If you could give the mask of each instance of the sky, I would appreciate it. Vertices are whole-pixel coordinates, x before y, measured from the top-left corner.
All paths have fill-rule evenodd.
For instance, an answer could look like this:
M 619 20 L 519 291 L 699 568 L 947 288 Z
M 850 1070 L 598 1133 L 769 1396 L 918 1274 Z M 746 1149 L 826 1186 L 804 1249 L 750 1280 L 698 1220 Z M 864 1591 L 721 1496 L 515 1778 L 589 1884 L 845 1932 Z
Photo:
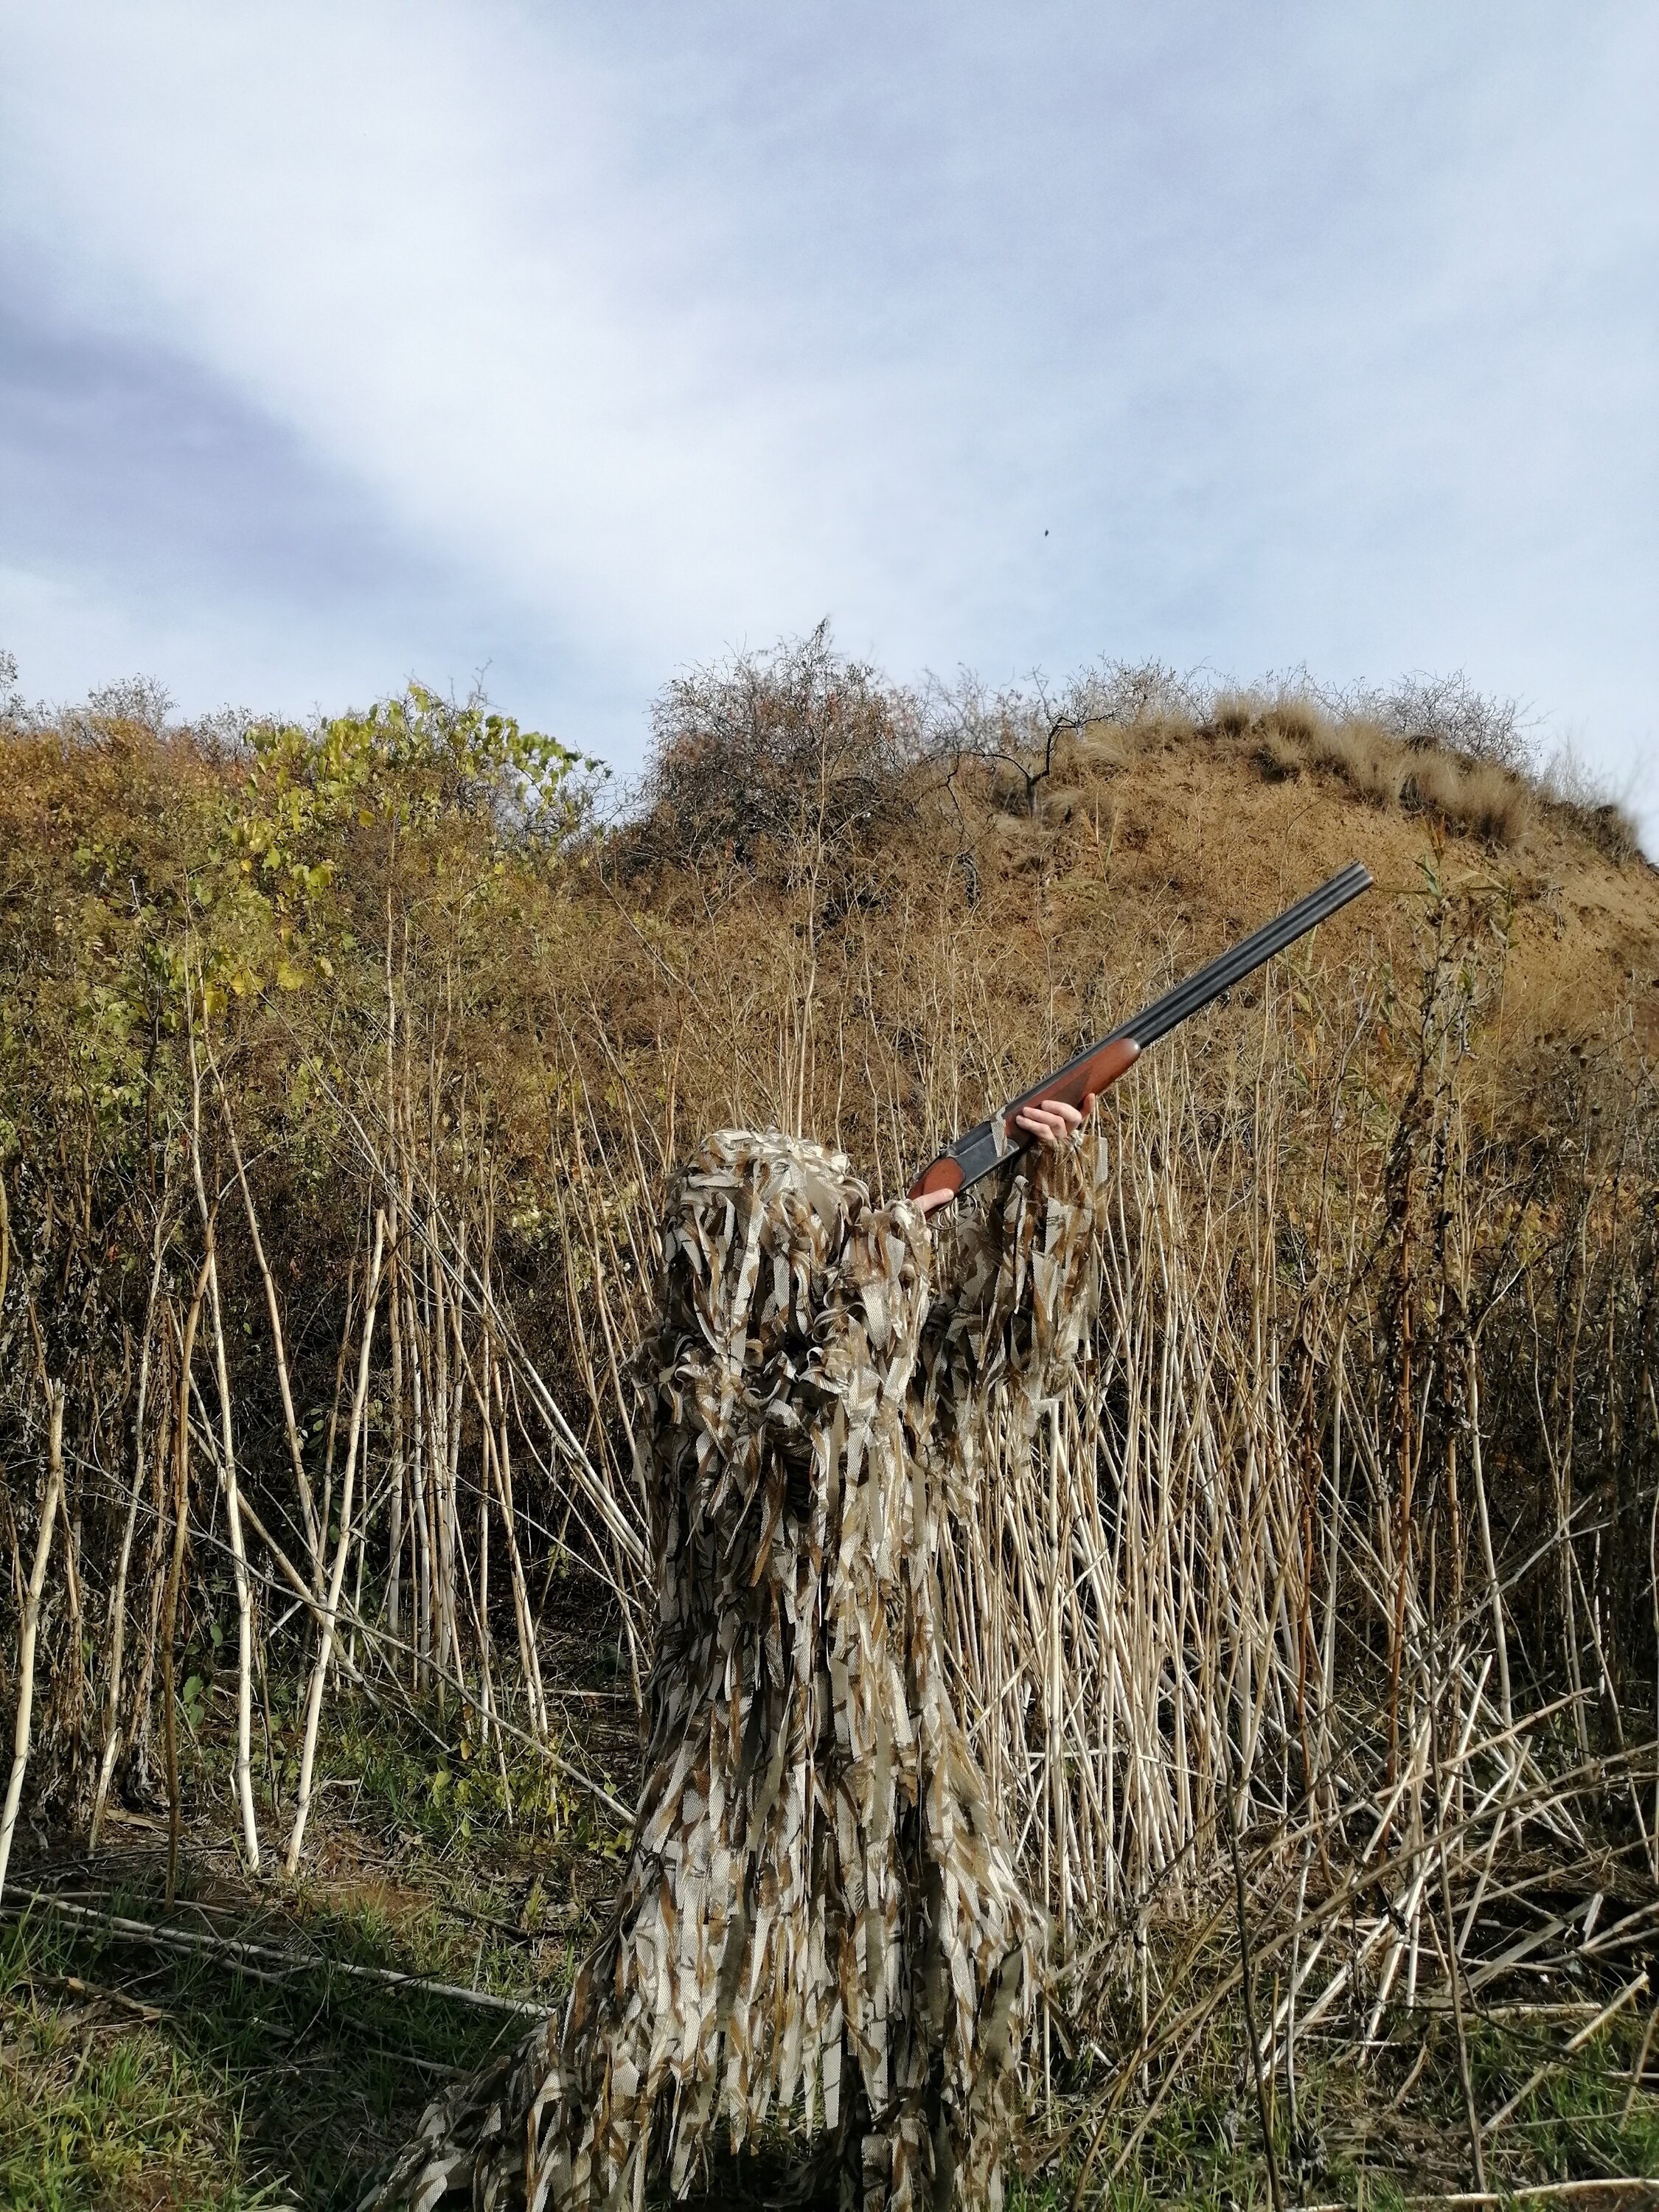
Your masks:
M 562 5 L 363 0 L 0 0 L 0 635 L 28 696 L 65 700 L 135 672 L 159 678 L 185 709 L 337 710 L 420 679 L 465 692 L 480 675 L 500 705 L 626 769 L 641 756 L 649 701 L 678 671 L 832 621 L 839 643 L 903 681 L 968 666 L 995 683 L 1121 657 L 1243 678 L 1301 665 L 1335 685 L 1451 670 L 1528 708 L 1545 747 L 1567 740 L 1633 801 L 1659 854 L 1659 15 L 1648 0 L 1211 3 L 657 0 Z

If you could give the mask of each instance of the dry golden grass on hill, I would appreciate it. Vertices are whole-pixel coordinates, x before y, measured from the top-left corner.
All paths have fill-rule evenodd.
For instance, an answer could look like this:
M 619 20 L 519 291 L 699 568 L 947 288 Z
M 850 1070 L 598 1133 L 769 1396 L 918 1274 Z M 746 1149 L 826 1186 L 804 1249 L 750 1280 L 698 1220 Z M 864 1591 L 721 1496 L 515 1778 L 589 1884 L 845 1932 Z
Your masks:
M 1401 2185 L 1659 2170 L 1659 2110 L 1639 2051 L 1657 1891 L 1653 1520 L 1659 1493 L 1659 882 L 1615 817 L 1525 773 L 1513 717 L 1453 684 L 1345 704 L 1299 690 L 1200 697 L 1162 671 L 1099 671 L 1061 696 L 896 692 L 817 639 L 672 686 L 639 806 L 602 826 L 570 757 L 501 717 L 420 694 L 312 729 L 161 730 L 140 696 L 0 732 L 0 1443 L 9 1509 L 0 1709 L 11 1712 L 34 1610 L 34 1719 L 8 1881 L 72 1892 L 82 1912 L 211 1894 L 216 1937 L 269 1906 L 251 1869 L 291 1865 L 278 1948 L 326 1901 L 330 1942 L 412 1851 L 435 1903 L 475 1916 L 433 1932 L 405 1896 L 366 1955 L 465 1984 L 467 1943 L 495 1994 L 555 1998 L 569 1962 L 539 1931 L 602 1893 L 634 1778 L 627 1743 L 654 1619 L 631 1449 L 627 1363 L 651 1299 L 664 1178 L 704 1127 L 772 1122 L 840 1144 L 890 1196 L 934 1146 L 1346 860 L 1364 860 L 1378 890 L 1147 1060 L 1102 1110 L 1117 1167 L 1100 1328 L 1033 1461 L 988 1480 L 943 1560 L 952 1688 L 1056 1932 L 1027 2152 L 1079 2191 L 1261 2194 L 1261 2119 L 1285 2176 L 1328 2199 Z M 347 2066 L 351 2106 L 314 2070 L 313 2194 L 344 2203 L 409 2119 Z M 57 1925 L 15 1939 L 6 1984 L 109 1982 L 151 1954 L 130 1931 L 88 1972 L 66 1904 Z M 298 2172 L 242 2015 L 211 2048 L 265 2114 L 248 2172 Z M 410 2017 L 411 2063 L 458 2063 L 457 2012 L 442 2038 Z M 289 2033 L 303 2033 L 318 1960 L 282 1970 Z
M 1449 891 L 1499 892 L 1512 903 L 1510 961 L 1515 991 L 1504 1010 L 1501 1041 L 1511 1051 L 1540 1041 L 1583 1042 L 1597 1034 L 1619 1007 L 1627 1007 L 1650 1050 L 1659 1045 L 1659 872 L 1638 856 L 1610 857 L 1570 813 L 1538 803 L 1521 779 L 1487 765 L 1470 769 L 1366 732 L 1365 743 L 1389 746 L 1427 784 L 1425 763 L 1468 785 L 1497 784 L 1508 803 L 1497 811 L 1511 833 L 1494 839 L 1459 810 L 1402 809 L 1397 799 L 1355 806 L 1356 782 L 1319 764 L 1329 737 L 1307 747 L 1294 780 L 1264 772 L 1255 734 L 1209 739 L 1178 730 L 1128 746 L 1115 733 L 1085 731 L 1059 770 L 1022 860 L 1121 945 L 1125 935 L 1154 941 L 1177 962 L 1201 954 L 1351 857 L 1364 857 L 1381 893 L 1352 917 L 1353 927 L 1397 950 L 1415 905 L 1427 895 L 1429 868 Z M 1397 760 L 1386 786 L 1405 771 Z

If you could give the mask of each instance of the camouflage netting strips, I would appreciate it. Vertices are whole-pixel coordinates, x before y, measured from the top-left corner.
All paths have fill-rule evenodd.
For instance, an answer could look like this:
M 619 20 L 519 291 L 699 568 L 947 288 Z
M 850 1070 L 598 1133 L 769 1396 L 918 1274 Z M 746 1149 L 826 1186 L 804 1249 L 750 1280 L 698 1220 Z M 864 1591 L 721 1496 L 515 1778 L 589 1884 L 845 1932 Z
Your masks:
M 660 1644 L 649 1688 L 647 1776 L 621 1893 L 606 1936 L 580 1971 L 562 2022 L 539 2027 L 509 2060 L 433 2103 L 374 2207 L 585 2208 L 641 2202 L 647 2178 L 665 2177 L 676 2195 L 698 2179 L 718 2130 L 736 2147 L 780 2123 L 838 2153 L 844 2205 L 997 2205 L 1021 2047 L 1033 2008 L 1040 1925 L 1020 1891 L 985 1783 L 951 1704 L 938 1638 L 936 1560 L 948 1512 L 1030 1444 L 1040 1413 L 1092 1318 L 1091 1243 L 1103 1148 L 1087 1139 L 1037 1161 L 989 1212 L 967 1208 L 934 1237 L 907 1203 L 878 1209 L 842 1157 L 780 1135 L 722 1133 L 706 1142 L 672 1190 L 659 1324 L 640 1354 L 653 1547 L 660 1596 Z

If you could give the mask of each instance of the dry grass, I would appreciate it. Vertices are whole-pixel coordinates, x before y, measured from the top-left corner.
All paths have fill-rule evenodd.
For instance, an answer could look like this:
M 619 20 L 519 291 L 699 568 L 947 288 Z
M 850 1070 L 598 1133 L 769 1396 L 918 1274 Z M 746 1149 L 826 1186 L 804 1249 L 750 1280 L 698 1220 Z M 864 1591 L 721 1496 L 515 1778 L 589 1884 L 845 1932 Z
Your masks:
M 1531 796 L 1523 781 L 1500 768 L 1482 764 L 1465 770 L 1459 798 L 1459 817 L 1470 833 L 1489 844 L 1502 847 L 1519 845 L 1524 839 L 1534 811 Z
M 1359 799 L 1389 810 L 1401 807 L 1411 766 L 1406 750 L 1375 724 L 1361 721 L 1345 721 L 1317 728 L 1309 747 L 1316 763 L 1334 771 Z
M 1407 744 L 1375 721 L 1361 718 L 1329 719 L 1315 703 L 1293 695 L 1261 703 L 1234 696 L 1218 708 L 1214 726 L 1225 736 L 1255 736 L 1258 768 L 1271 781 L 1293 780 L 1310 768 L 1333 772 L 1358 799 L 1382 809 L 1429 816 L 1448 830 L 1471 836 L 1492 848 L 1514 848 L 1523 842 L 1535 811 L 1534 790 L 1528 777 L 1492 762 L 1464 758 L 1434 746 Z
M 175 738 L 11 742 L 3 818 L 6 980 L 0 1149 L 9 1212 L 4 1436 L 16 1559 L 33 1556 L 48 1384 L 65 1390 L 67 1508 L 51 1555 L 30 1810 L 84 1827 L 107 1763 L 112 1798 L 167 1813 L 161 1735 L 178 1733 L 183 1816 L 237 1834 L 234 1766 L 197 1759 L 204 1709 L 232 1714 L 243 1681 L 262 1849 L 316 1849 L 301 1810 L 307 1676 L 322 1688 L 312 1795 L 328 1783 L 331 1715 L 465 1715 L 470 1771 L 538 1788 L 550 1826 L 615 1835 L 617 1790 L 569 1713 L 549 1632 L 574 1620 L 630 1694 L 651 1653 L 626 1364 L 653 1294 L 659 1192 L 695 1131 L 769 1122 L 842 1145 L 890 1194 L 929 1148 L 1356 849 L 1387 889 L 1144 1067 L 1109 1107 L 1115 1197 L 1101 1231 L 1102 1326 L 1038 1443 L 967 1500 L 941 1578 L 957 1695 L 1055 1929 L 1056 1984 L 1034 2097 L 1079 2120 L 1062 2154 L 1126 2173 L 1194 2070 L 1240 2057 L 1235 1999 L 1253 1945 L 1265 2066 L 1372 2065 L 1402 2020 L 1437 2021 L 1443 2087 L 1449 2002 L 1526 2002 L 1542 1972 L 1597 2007 L 1632 1978 L 1652 1890 L 1653 1601 L 1659 1128 L 1642 1058 L 1659 933 L 1646 875 L 1615 868 L 1511 775 L 1279 696 L 1200 738 L 1164 694 L 1138 720 L 1105 713 L 1025 762 L 1014 813 L 968 751 L 948 793 L 913 763 L 912 829 L 778 820 L 763 869 L 730 848 L 620 877 L 603 837 L 577 850 L 525 835 L 508 809 L 372 755 L 338 800 L 313 755 L 263 815 L 239 763 Z M 242 1661 L 228 1516 L 232 1459 L 248 1510 L 252 1631 Z M 258 907 L 240 861 L 277 825 L 285 875 Z M 181 1527 L 175 1698 L 161 1687 L 168 1572 Z M 1526 2079 L 1504 2069 L 1474 2087 L 1489 2118 Z M 1241 1835 L 1247 1912 L 1231 1909 L 1227 1827 Z
M 1516 852 L 1525 848 L 1542 818 L 1621 864 L 1638 851 L 1628 812 L 1607 799 L 1582 771 L 1533 770 L 1507 747 L 1501 760 L 1458 751 L 1440 738 L 1407 736 L 1371 714 L 1291 687 L 1256 691 L 1223 690 L 1194 719 L 1090 722 L 1081 729 L 1082 781 L 1108 768 L 1126 766 L 1138 757 L 1183 751 L 1195 738 L 1249 744 L 1248 758 L 1268 782 L 1295 782 L 1322 770 L 1364 803 L 1387 811 L 1427 817 L 1447 833 L 1470 837 L 1492 850 Z M 1073 787 L 1079 780 L 1076 767 L 1056 771 L 1056 780 Z
M 1498 849 L 1522 848 L 1542 816 L 1620 865 L 1639 857 L 1639 847 L 1630 811 L 1610 797 L 1569 747 L 1540 768 L 1516 723 L 1512 706 L 1504 713 L 1466 692 L 1438 704 L 1437 686 L 1408 687 L 1397 702 L 1326 699 L 1312 690 L 1283 686 L 1255 690 L 1223 690 L 1213 696 L 1204 726 L 1224 739 L 1253 738 L 1256 766 L 1270 781 L 1295 781 L 1309 766 L 1334 773 L 1357 797 L 1374 806 L 1429 816 L 1445 828 Z

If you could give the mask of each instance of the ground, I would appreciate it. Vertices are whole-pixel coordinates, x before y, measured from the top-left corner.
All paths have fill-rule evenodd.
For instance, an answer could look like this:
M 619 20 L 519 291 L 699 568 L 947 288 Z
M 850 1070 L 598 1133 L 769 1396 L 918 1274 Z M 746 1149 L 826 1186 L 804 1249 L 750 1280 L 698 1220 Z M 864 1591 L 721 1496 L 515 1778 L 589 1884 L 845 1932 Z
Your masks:
M 623 1838 L 611 1819 L 547 1791 L 525 1759 L 508 1765 L 514 1813 L 509 1823 L 499 1769 L 447 1710 L 394 1722 L 341 1705 L 327 1747 L 325 1790 L 301 1882 L 248 1879 L 227 1846 L 223 1806 L 205 1806 L 186 1831 L 179 1900 L 165 1915 L 166 1818 L 126 1808 L 112 1819 L 97 1854 L 24 1829 L 0 1929 L 0 2204 L 24 2212 L 297 2206 L 342 2212 L 408 2130 L 430 2091 L 521 2034 L 523 2017 L 471 1996 L 556 2004 L 612 1891 Z M 1295 2139 L 1280 2082 L 1270 2086 L 1285 2203 L 1387 2207 L 1468 2190 L 1470 2159 L 1449 2018 L 1396 2014 L 1362 2063 L 1350 2031 L 1309 2039 L 1301 2053 Z M 1260 2112 L 1235 2021 L 1188 2066 L 1138 2142 L 1145 2106 L 1130 2101 L 1105 2129 L 1085 2180 L 1085 2201 L 1130 2206 L 1267 2206 Z M 1630 2091 L 1653 1999 L 1644 1992 L 1524 2106 L 1487 2154 L 1492 2174 L 1511 2185 L 1659 2176 L 1659 2051 Z M 1034 2100 L 1013 2212 L 1071 2204 L 1097 2125 L 1100 2069 L 1082 2048 L 1067 2063 L 1056 2035 L 1048 2093 Z M 1568 1983 L 1471 2023 L 1471 2056 L 1480 2108 L 1488 2113 L 1596 2008 Z M 631 1707 L 611 1653 L 593 1646 L 587 1670 L 567 1664 L 566 1724 L 620 1792 L 633 1784 Z M 763 2159 L 720 2176 L 719 2201 L 775 2202 L 774 2169 Z M 110 1917 L 166 1923 L 208 1940 L 200 1951 L 175 1954 L 100 1924 Z M 204 1713 L 197 1746 L 200 1788 L 221 1768 L 214 1720 Z M 451 1985 L 454 1995 L 375 1979 L 395 1971 Z M 47 1891 L 96 1923 L 24 1899 Z M 1583 2192 L 1571 2203 L 1632 2201 L 1634 2191 Z M 265 1948 L 233 1955 L 227 1938 Z
M 404 1713 L 331 1704 L 301 1879 L 247 1875 L 231 1845 L 225 1814 L 231 1717 L 211 1690 L 198 1699 L 185 1764 L 195 1816 L 185 1822 L 179 1899 L 166 1915 L 166 1806 L 113 1807 L 95 1855 L 73 1839 L 20 1828 L 0 1922 L 0 2205 L 22 2212 L 295 2204 L 321 2212 L 353 2204 L 436 2087 L 514 2041 L 529 2024 L 521 2013 L 259 1954 L 233 1958 L 226 1938 L 302 1959 L 408 1973 L 493 1997 L 556 2007 L 606 1906 L 625 1840 L 613 1817 L 562 1795 L 533 1753 L 514 1748 L 505 1768 L 451 1703 Z M 627 1797 L 636 1755 L 631 1705 L 611 1646 L 584 1638 L 580 1652 L 558 1653 L 564 1726 Z M 161 1922 L 207 1939 L 204 1948 L 182 1956 L 65 1914 L 75 1906 L 107 1918 Z M 293 1776 L 279 1698 L 260 1811 Z M 29 1892 L 63 1899 L 65 1912 L 27 1904 Z M 285 1823 L 273 1814 L 263 1832 L 275 1845 Z

